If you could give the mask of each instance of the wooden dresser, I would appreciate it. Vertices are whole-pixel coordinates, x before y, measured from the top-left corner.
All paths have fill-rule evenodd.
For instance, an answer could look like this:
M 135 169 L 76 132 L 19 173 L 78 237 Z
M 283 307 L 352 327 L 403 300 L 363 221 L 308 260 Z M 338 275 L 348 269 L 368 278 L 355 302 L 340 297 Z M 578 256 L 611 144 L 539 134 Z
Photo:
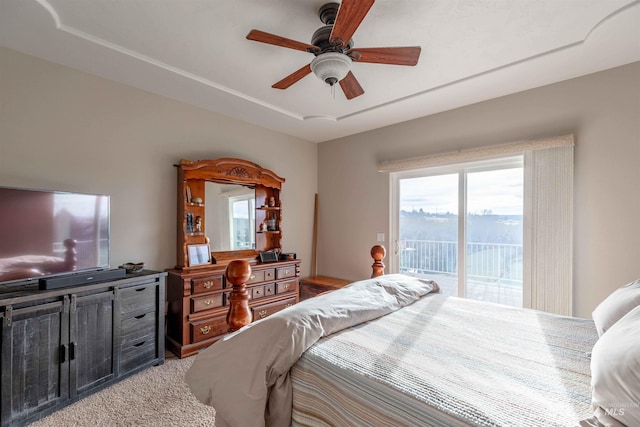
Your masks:
M 231 284 L 226 282 L 225 273 L 226 266 L 222 264 L 199 269 L 184 270 L 174 269 L 167 270 L 167 299 L 168 303 L 166 347 L 181 358 L 194 354 L 199 350 L 212 344 L 226 334 L 228 327 L 226 317 L 229 310 L 229 294 L 231 290 Z M 252 273 L 247 285 L 250 298 L 249 304 L 253 317 L 253 321 L 266 317 L 299 301 L 299 292 L 300 260 L 251 264 Z

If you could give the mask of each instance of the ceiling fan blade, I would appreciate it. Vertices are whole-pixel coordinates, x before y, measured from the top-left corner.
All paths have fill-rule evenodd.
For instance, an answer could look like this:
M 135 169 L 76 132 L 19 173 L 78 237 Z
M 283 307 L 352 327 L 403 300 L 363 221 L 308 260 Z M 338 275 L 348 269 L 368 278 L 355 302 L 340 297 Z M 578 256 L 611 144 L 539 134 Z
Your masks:
M 342 0 L 336 18 L 329 40 L 332 42 L 336 39 L 340 39 L 345 46 L 349 41 L 374 3 L 374 0 Z
M 305 43 L 286 38 L 254 29 L 252 29 L 246 37 L 247 39 L 264 43 L 307 52 L 317 50 L 318 48 L 310 44 Z
M 281 89 L 286 89 L 300 80 L 312 72 L 310 65 L 311 64 L 307 64 L 307 65 L 289 75 L 273 85 L 272 84 L 272 88 Z
M 411 47 L 392 47 L 370 48 L 362 48 L 352 49 L 347 52 L 348 55 L 353 53 L 352 58 L 357 62 L 378 63 L 385 64 L 414 66 L 417 64 L 421 51 L 421 47 L 417 46 Z
M 349 71 L 345 78 L 342 79 L 339 83 L 347 99 L 349 100 L 361 95 L 365 92 L 351 71 Z

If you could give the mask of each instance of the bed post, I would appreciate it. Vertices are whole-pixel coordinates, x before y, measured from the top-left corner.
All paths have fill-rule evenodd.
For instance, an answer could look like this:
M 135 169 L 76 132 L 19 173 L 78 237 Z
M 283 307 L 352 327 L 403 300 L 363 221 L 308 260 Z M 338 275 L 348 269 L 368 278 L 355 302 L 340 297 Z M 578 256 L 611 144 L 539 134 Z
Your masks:
M 233 332 L 252 322 L 252 314 L 248 304 L 249 296 L 245 284 L 249 280 L 251 273 L 251 268 L 249 262 L 245 260 L 233 260 L 227 265 L 225 273 L 227 281 L 233 285 L 229 298 L 230 307 L 226 318 L 228 327 L 228 332 Z
M 375 262 L 372 265 L 372 278 L 384 275 L 384 270 L 385 266 L 382 261 L 386 255 L 386 251 L 383 245 L 374 245 L 371 250 L 371 255 Z

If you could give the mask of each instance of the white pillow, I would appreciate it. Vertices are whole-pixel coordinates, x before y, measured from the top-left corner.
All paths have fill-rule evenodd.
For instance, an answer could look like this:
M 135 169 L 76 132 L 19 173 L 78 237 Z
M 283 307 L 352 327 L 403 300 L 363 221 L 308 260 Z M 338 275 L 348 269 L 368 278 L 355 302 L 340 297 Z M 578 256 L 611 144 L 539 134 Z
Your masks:
M 592 409 L 595 417 L 602 425 L 617 425 L 621 423 L 627 426 L 640 426 L 640 305 L 628 313 L 603 334 L 593 347 L 591 361 Z
M 616 290 L 597 306 L 592 315 L 595 325 L 600 336 L 631 310 L 640 305 L 640 278 Z

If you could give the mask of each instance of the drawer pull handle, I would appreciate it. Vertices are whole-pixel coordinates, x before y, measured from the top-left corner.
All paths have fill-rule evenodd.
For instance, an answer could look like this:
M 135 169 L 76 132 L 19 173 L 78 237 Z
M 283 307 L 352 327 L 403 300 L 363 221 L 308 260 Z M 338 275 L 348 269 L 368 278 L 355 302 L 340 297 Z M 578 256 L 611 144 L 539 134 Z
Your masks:
M 214 301 L 212 300 L 204 300 L 203 303 L 208 306 L 212 304 L 213 304 Z
M 146 290 L 146 287 L 142 287 L 142 288 L 135 289 L 136 292 L 141 292 Z
M 289 304 L 286 304 L 285 308 L 289 308 L 290 307 L 294 304 L 290 303 L 287 303 Z
M 288 284 L 284 284 L 283 287 L 286 292 L 289 288 L 289 284 L 287 283 Z
M 266 317 L 268 312 L 266 311 L 268 310 L 262 310 L 258 312 L 258 314 L 261 319 Z
M 207 281 L 203 283 L 203 287 L 206 289 L 210 289 L 213 285 L 213 281 Z
M 290 274 L 290 270 L 286 269 L 285 270 L 285 275 L 289 275 Z
M 204 335 L 208 334 L 211 330 L 211 327 L 208 325 L 205 326 L 201 328 L 200 329 L 201 334 Z
M 135 316 L 136 319 L 141 319 L 145 317 L 146 315 L 146 313 L 141 315 Z
M 252 280 L 256 278 L 256 276 L 252 274 L 250 277 L 250 280 Z
M 145 341 L 143 341 L 139 343 L 132 345 L 135 347 L 139 347 L 145 344 Z

